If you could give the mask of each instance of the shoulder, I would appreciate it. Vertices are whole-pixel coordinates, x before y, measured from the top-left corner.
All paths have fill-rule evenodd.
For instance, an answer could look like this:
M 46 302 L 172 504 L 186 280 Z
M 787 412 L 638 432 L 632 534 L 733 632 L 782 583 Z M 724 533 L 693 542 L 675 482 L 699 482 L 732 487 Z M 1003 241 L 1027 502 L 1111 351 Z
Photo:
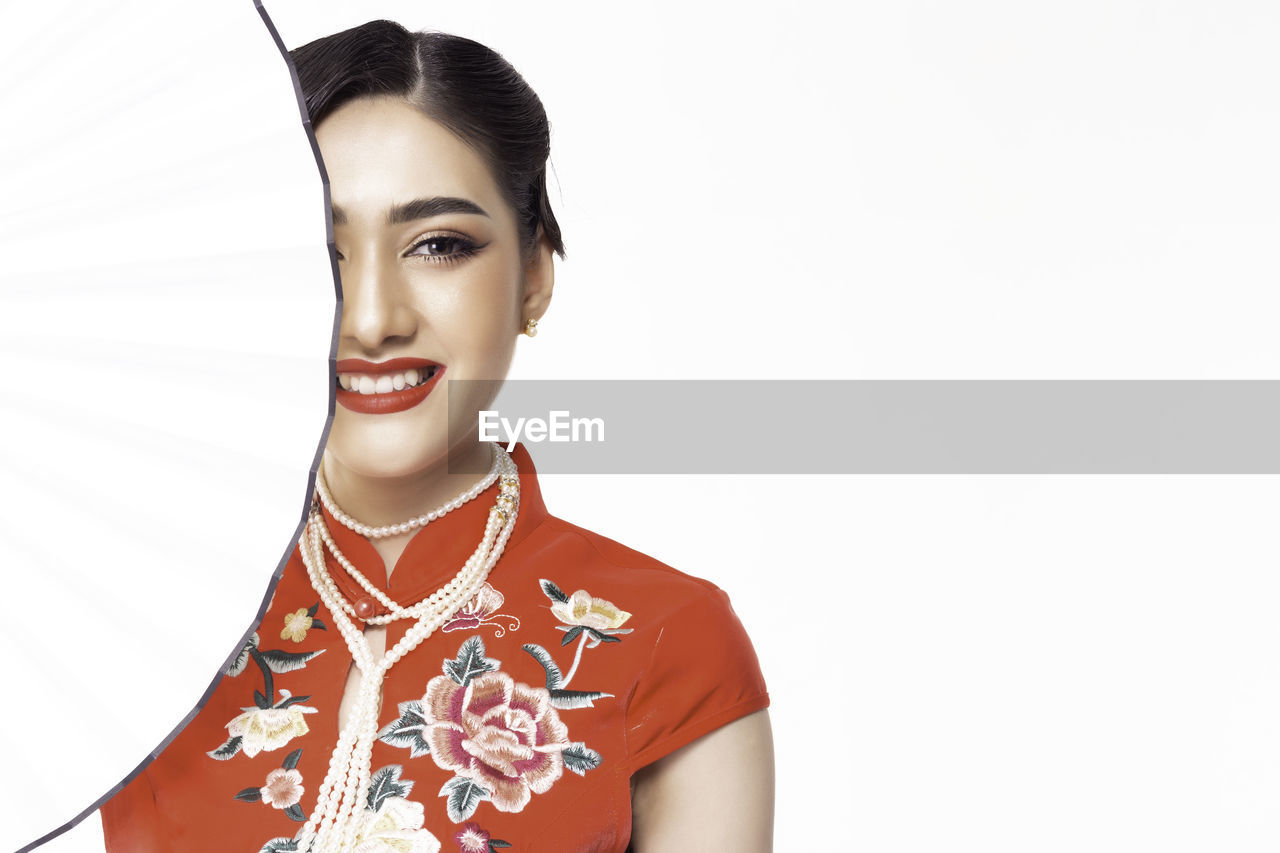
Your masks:
M 767 687 L 753 645 L 731 604 L 728 593 L 711 580 L 686 572 L 606 536 L 551 516 L 540 525 L 526 555 L 556 618 L 579 633 L 594 630 L 592 641 L 605 641 L 625 650 L 631 683 L 620 694 L 625 706 L 626 768 L 632 770 L 652 762 L 716 728 L 768 705 Z
M 734 652 L 734 657 L 748 656 L 754 663 L 754 650 L 725 590 L 710 579 L 683 570 L 601 534 L 550 515 L 540 527 L 530 566 L 552 609 L 562 617 L 571 612 L 598 628 L 626 629 L 628 645 L 633 653 L 645 647 L 656 662 L 676 648 L 687 650 L 700 647 L 710 652 Z M 636 662 L 646 670 L 651 666 Z
M 553 516 L 548 516 L 538 530 L 535 556 L 540 564 L 555 568 L 566 583 L 551 579 L 563 588 L 597 587 L 614 591 L 632 601 L 644 601 L 651 613 L 670 614 L 687 608 L 710 607 L 728 599 L 725 591 L 711 580 L 676 568 L 658 559 L 601 534 Z

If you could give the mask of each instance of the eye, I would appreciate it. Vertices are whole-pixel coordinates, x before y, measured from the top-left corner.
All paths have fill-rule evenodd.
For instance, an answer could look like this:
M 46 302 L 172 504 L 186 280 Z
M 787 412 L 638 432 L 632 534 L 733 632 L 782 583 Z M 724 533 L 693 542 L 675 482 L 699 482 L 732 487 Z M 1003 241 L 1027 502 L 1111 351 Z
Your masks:
M 410 254 L 432 263 L 453 264 L 471 256 L 483 247 L 466 237 L 455 234 L 435 234 L 423 237 L 411 247 Z

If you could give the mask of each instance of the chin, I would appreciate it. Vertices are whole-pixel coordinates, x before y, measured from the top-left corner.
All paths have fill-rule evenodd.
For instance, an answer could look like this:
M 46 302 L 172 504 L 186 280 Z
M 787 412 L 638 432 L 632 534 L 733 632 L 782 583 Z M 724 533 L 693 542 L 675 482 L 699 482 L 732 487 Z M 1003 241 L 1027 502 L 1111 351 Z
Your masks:
M 325 452 L 343 467 L 361 475 L 371 477 L 394 478 L 410 475 L 426 468 L 445 457 L 448 447 L 443 435 L 432 439 L 431 433 L 420 428 L 402 430 L 390 429 L 368 430 L 337 430 L 336 417 Z

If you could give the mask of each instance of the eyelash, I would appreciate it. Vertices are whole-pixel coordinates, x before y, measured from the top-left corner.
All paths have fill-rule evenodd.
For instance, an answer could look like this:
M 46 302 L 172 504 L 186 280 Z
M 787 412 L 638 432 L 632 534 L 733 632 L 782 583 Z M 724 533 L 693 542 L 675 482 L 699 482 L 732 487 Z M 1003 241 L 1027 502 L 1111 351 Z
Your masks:
M 434 234 L 423 237 L 411 246 L 409 252 L 411 256 L 421 258 L 428 263 L 448 265 L 455 264 L 476 254 L 484 246 L 477 244 L 468 238 L 455 234 Z M 417 252 L 416 250 L 434 241 L 443 241 L 456 247 L 455 251 L 442 255 L 431 255 Z
M 476 254 L 488 244 L 477 244 L 470 239 L 457 234 L 433 234 L 422 237 L 409 248 L 409 256 L 419 258 L 428 263 L 448 266 L 458 263 Z M 418 254 L 416 250 L 433 241 L 446 241 L 457 247 L 452 253 L 440 255 Z M 343 260 L 341 253 L 337 253 L 339 260 Z

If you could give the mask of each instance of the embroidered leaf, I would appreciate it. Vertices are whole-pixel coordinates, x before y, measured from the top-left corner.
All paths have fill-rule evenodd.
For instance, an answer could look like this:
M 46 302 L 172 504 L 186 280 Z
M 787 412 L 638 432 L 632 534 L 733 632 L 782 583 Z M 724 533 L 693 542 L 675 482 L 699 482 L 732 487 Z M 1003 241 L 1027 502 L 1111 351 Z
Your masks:
M 562 646 L 571 642 L 580 634 L 584 631 L 584 626 L 579 625 L 574 627 L 568 631 L 562 639 Z
M 396 797 L 407 798 L 414 785 L 413 781 L 399 779 L 404 767 L 400 765 L 390 765 L 380 769 L 372 775 L 367 800 L 369 809 L 376 812 L 384 800 L 390 797 Z
M 262 673 L 264 680 L 264 696 L 270 697 L 273 702 L 275 694 L 272 670 L 259 649 L 256 647 L 249 649 L 250 656 L 257 665 Z M 259 707 L 266 708 L 272 707 L 269 704 L 264 706 L 259 703 Z
M 216 760 L 228 760 L 240 751 L 243 738 L 238 735 L 230 738 L 223 745 L 212 751 L 205 753 Z
M 327 626 L 320 620 L 316 619 L 313 619 L 311 627 L 314 629 L 323 630 L 327 630 Z
M 536 659 L 546 672 L 546 686 L 549 691 L 555 691 L 563 683 L 563 676 L 561 671 L 547 651 L 538 644 L 525 644 L 521 647 Z
M 582 691 L 559 689 L 551 689 L 550 694 L 550 702 L 553 707 L 560 709 L 572 709 L 586 707 L 594 707 L 593 700 L 613 696 L 614 694 L 596 691 Z
M 311 617 L 314 617 L 318 611 L 319 603 L 318 601 L 306 610 L 306 614 Z
M 257 787 L 243 789 L 234 796 L 234 799 L 247 802 L 257 802 L 261 801 L 261 788 Z
M 303 750 L 299 748 L 288 754 L 284 760 L 282 767 L 287 770 L 295 769 L 300 759 Z
M 444 784 L 438 796 L 447 796 L 446 807 L 449 818 L 455 823 L 460 823 L 473 815 L 479 803 L 489 798 L 491 792 L 472 781 L 460 776 L 456 776 Z
M 575 742 L 562 751 L 563 762 L 567 768 L 580 775 L 584 775 L 587 770 L 594 769 L 602 763 L 602 756 L 596 751 L 591 749 L 581 742 Z
M 293 696 L 289 696 L 281 700 L 275 707 L 280 708 L 286 708 L 292 705 L 301 703 L 310 699 L 311 695 L 307 695 Z
M 260 849 L 259 853 L 286 853 L 286 851 L 298 851 L 298 841 L 295 839 L 291 839 L 283 837 L 279 837 L 270 840 Z
M 306 822 L 306 817 L 299 804 L 295 804 L 284 809 L 284 813 L 292 820 L 299 822 Z
M 255 690 L 254 693 L 254 699 L 255 703 L 259 709 L 270 709 L 272 704 L 261 691 Z
M 598 642 L 621 642 L 621 638 L 605 634 L 598 630 L 593 628 L 587 627 L 585 630 Z
M 240 675 L 245 669 L 250 658 L 249 648 L 257 648 L 259 640 L 258 634 L 255 632 L 240 650 L 232 664 L 224 670 L 225 674 L 232 677 Z
M 486 658 L 483 642 L 478 634 L 467 639 L 461 644 L 456 660 L 444 662 L 444 673 L 448 675 L 461 686 L 466 686 L 473 677 L 487 671 L 498 671 L 500 661 Z
M 500 839 L 491 839 L 489 842 L 489 846 L 491 851 L 496 848 L 508 848 L 512 846 L 511 843 Z
M 286 673 L 304 668 L 307 662 L 324 652 L 324 648 L 316 651 L 304 652 L 290 652 L 282 650 L 267 650 L 261 651 L 261 656 L 271 670 L 276 673 Z
M 539 583 L 544 593 L 550 599 L 554 602 L 561 603 L 567 603 L 571 600 L 558 586 L 551 581 L 546 579 L 540 579 Z
M 411 758 L 417 758 L 430 753 L 430 746 L 425 737 L 427 726 L 420 699 L 399 703 L 400 717 L 383 728 L 378 734 L 378 739 L 393 746 L 409 748 Z

